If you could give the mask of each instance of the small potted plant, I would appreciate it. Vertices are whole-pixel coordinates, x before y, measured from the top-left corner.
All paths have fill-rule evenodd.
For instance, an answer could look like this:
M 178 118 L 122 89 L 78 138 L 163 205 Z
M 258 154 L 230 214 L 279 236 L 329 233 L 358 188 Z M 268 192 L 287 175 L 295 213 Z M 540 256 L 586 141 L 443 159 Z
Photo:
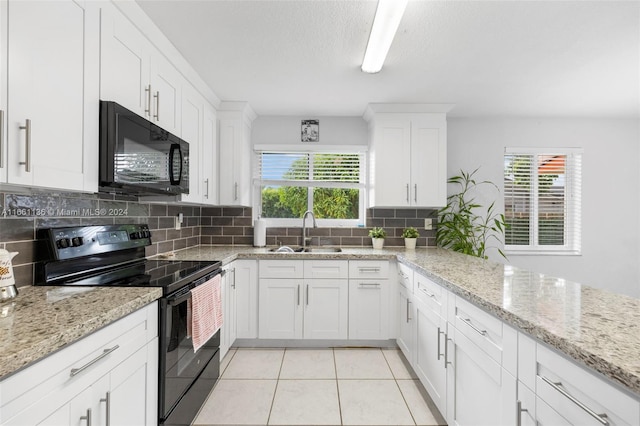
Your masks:
M 402 237 L 404 238 L 405 243 L 405 247 L 408 249 L 415 249 L 417 240 L 418 236 L 419 238 L 419 233 L 417 229 L 414 227 L 409 227 L 404 229 L 402 233 Z
M 384 245 L 384 240 L 386 236 L 386 232 L 383 228 L 379 227 L 374 227 L 369 231 L 369 235 L 372 239 L 373 248 L 376 249 L 382 249 Z

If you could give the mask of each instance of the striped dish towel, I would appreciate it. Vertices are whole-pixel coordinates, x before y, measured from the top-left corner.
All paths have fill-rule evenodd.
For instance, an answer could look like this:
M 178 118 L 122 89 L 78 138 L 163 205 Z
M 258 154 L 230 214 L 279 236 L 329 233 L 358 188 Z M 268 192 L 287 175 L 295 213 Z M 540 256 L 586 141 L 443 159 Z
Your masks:
M 222 326 L 223 320 L 221 290 L 221 276 L 219 274 L 210 280 L 196 287 L 191 290 L 191 301 L 190 305 L 191 311 L 191 335 L 194 348 L 194 352 L 204 345 Z

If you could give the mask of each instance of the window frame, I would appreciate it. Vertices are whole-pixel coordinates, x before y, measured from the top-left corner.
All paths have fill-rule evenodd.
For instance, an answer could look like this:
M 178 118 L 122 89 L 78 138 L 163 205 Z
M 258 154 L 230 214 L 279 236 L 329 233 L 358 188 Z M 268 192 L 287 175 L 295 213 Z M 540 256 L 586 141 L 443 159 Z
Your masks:
M 583 150 L 579 148 L 529 148 L 505 147 L 503 158 L 503 202 L 506 217 L 506 197 L 509 195 L 505 186 L 506 173 L 505 156 L 525 155 L 534 157 L 531 163 L 530 177 L 532 183 L 530 192 L 532 203 L 529 213 L 530 217 L 529 245 L 507 245 L 505 232 L 504 252 L 509 255 L 581 255 L 581 246 L 582 232 L 581 227 L 582 207 L 581 203 L 582 181 L 582 160 Z M 538 207 L 540 203 L 540 198 L 538 182 L 538 173 L 533 173 L 534 167 L 537 167 L 540 156 L 558 156 L 559 154 L 565 156 L 565 188 L 564 241 L 564 245 L 538 245 L 539 227 Z
M 261 154 L 265 153 L 302 154 L 306 155 L 321 154 L 356 154 L 359 158 L 359 183 L 327 181 L 313 181 L 305 180 L 295 181 L 296 185 L 284 185 L 291 186 L 350 188 L 359 189 L 358 219 L 332 219 L 320 218 L 316 220 L 318 227 L 353 227 L 364 226 L 366 218 L 367 193 L 367 147 L 355 145 L 318 145 L 304 149 L 295 149 L 299 147 L 275 145 L 255 145 L 254 150 L 255 164 L 253 181 L 254 191 L 254 219 L 260 217 L 264 220 L 267 227 L 301 227 L 301 218 L 270 218 L 262 217 L 262 187 L 264 183 L 279 184 L 279 180 L 262 180 L 260 174 Z M 307 206 L 312 206 L 312 193 L 308 194 Z M 285 183 L 292 183 L 292 181 L 281 181 Z

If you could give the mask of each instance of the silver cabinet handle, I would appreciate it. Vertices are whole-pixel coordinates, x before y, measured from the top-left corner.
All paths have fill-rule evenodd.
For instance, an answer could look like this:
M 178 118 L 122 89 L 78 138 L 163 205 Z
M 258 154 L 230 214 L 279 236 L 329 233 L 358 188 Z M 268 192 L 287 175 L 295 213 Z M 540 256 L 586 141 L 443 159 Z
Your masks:
M 234 185 L 234 201 L 237 201 L 238 199 L 238 185 L 237 181 Z
M 406 200 L 408 204 L 410 201 L 409 184 L 406 184 Z
M 110 393 L 108 390 L 105 395 L 105 398 L 101 398 L 99 402 L 105 402 L 106 410 L 106 425 L 104 426 L 110 426 L 110 407 L 111 409 Z
M 445 342 L 444 361 L 445 370 L 447 367 L 447 365 L 452 364 L 448 359 L 448 342 L 453 340 L 449 338 L 447 333 L 443 333 L 445 334 Z
M 562 382 L 554 382 L 544 376 L 538 376 L 543 380 L 560 393 L 572 402 L 582 409 L 599 422 L 604 426 L 608 426 L 609 422 L 606 420 L 607 416 L 606 414 L 598 414 L 583 403 L 571 395 L 564 389 L 562 387 Z
M 468 318 L 462 318 L 458 316 L 459 320 L 460 318 L 461 320 L 475 331 L 481 335 L 484 336 L 486 336 L 487 332 L 487 330 L 482 330 L 473 325 L 470 319 Z
M 81 420 L 86 420 L 87 426 L 91 426 L 91 410 L 92 409 L 88 408 L 85 416 L 81 416 L 80 419 Z
M 19 130 L 25 130 L 25 162 L 19 162 L 20 165 L 25 165 L 25 171 L 30 173 L 31 169 L 31 120 L 26 118 L 25 122 L 25 126 L 19 126 Z
M 407 299 L 406 310 L 406 321 L 408 324 L 411 319 L 410 316 L 410 304 L 411 304 L 410 300 Z
M 522 402 L 518 400 L 517 403 L 517 411 L 516 426 L 522 426 L 522 413 L 524 412 L 528 412 L 528 409 L 526 409 L 522 408 Z
M 146 106 L 144 111 L 146 115 L 151 116 L 151 85 L 149 85 L 145 87 L 145 90 L 147 99 Z
M 309 286 L 307 283 L 306 288 L 306 304 L 308 307 L 309 303 Z
M 414 184 L 414 202 L 418 203 L 417 202 L 417 184 Z
M 4 110 L 0 110 L 0 168 L 4 167 L 4 131 L 5 126 L 4 121 Z
M 232 268 L 231 271 L 233 275 L 233 278 L 231 284 L 231 286 L 235 291 L 236 287 L 236 272 L 235 268 Z
M 156 91 L 154 95 L 154 99 L 156 100 L 156 107 L 154 117 L 156 121 L 159 121 L 159 112 L 160 98 L 159 91 Z
M 381 286 L 381 284 L 379 283 L 371 283 L 361 282 L 360 284 L 359 282 L 359 287 L 364 288 L 377 288 Z
M 300 285 L 298 285 L 297 288 L 297 304 L 299 307 L 300 303 Z
M 204 197 L 208 199 L 209 197 L 209 180 L 207 177 L 204 182 L 206 187 L 206 191 Z
M 435 294 L 431 293 L 428 292 L 425 288 L 421 287 L 418 289 L 427 295 L 427 296 L 431 298 L 435 298 Z
M 70 376 L 73 377 L 91 366 L 97 362 L 110 354 L 120 347 L 118 346 L 120 345 L 116 345 L 113 347 L 108 349 L 104 349 L 102 354 L 101 354 L 95 358 L 84 365 L 78 368 L 73 368 L 70 372 Z
M 440 353 L 441 349 L 440 340 L 440 335 L 445 333 L 441 331 L 440 327 L 438 327 L 437 330 L 437 360 L 439 361 L 441 356 L 445 355 L 443 354 Z
M 357 269 L 361 272 L 366 273 L 366 272 L 375 273 L 380 272 L 380 268 L 378 267 L 360 267 Z

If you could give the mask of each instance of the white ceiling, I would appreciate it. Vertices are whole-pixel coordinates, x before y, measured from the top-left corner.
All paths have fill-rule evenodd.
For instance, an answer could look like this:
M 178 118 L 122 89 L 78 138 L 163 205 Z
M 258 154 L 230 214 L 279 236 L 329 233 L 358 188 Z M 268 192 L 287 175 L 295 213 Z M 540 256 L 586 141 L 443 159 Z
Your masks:
M 382 71 L 371 76 L 359 70 L 376 7 L 375 0 L 256 0 L 252 1 L 236 0 L 137 0 L 144 10 L 222 100 L 247 101 L 259 115 L 361 115 L 369 102 L 404 103 L 456 103 L 451 116 L 503 116 L 640 117 L 640 1 L 441 1 L 412 0 L 408 5 Z

